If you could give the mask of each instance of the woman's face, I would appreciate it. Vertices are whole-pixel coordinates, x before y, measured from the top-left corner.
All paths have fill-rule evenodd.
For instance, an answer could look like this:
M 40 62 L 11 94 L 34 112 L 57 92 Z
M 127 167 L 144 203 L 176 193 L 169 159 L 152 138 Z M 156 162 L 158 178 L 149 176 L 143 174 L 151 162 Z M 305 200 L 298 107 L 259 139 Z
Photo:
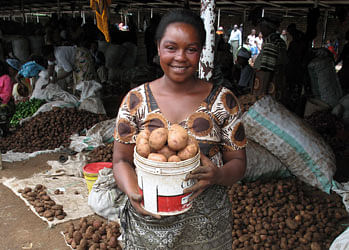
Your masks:
M 158 52 L 160 59 L 160 64 L 167 78 L 174 82 L 181 83 L 185 82 L 190 79 L 192 79 L 196 72 L 200 58 L 201 51 L 202 49 L 197 31 L 193 26 L 185 23 L 173 23 L 168 25 L 162 38 L 158 44 Z

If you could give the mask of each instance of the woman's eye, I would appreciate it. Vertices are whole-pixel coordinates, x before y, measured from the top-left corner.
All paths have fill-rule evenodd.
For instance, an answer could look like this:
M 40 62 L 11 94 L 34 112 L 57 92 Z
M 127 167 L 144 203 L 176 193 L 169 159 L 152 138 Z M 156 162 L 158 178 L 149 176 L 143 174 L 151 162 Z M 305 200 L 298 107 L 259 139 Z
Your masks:
M 166 49 L 171 51 L 175 50 L 175 47 L 173 46 L 167 46 Z
M 188 48 L 188 50 L 190 53 L 194 53 L 198 51 L 196 48 Z

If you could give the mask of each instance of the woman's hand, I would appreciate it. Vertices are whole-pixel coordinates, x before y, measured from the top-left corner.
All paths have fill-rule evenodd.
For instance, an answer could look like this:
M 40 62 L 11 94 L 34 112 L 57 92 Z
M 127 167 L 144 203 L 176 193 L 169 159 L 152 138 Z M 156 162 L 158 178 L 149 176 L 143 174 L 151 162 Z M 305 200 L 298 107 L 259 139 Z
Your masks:
M 191 201 L 201 194 L 205 189 L 211 185 L 216 184 L 217 182 L 220 178 L 220 169 L 214 164 L 212 162 L 208 157 L 201 153 L 201 166 L 200 166 L 187 175 L 185 180 L 193 179 L 198 181 L 197 182 L 197 183 L 190 187 L 185 189 L 183 193 L 188 193 L 193 192 L 193 193 L 189 199 L 189 201 Z
M 138 213 L 144 216 L 151 216 L 157 219 L 161 219 L 161 216 L 159 215 L 154 214 L 147 211 L 143 208 L 141 203 L 143 199 L 143 197 L 141 194 L 137 193 L 132 193 L 128 195 L 129 201 L 130 199 L 131 204 L 133 207 L 137 212 Z

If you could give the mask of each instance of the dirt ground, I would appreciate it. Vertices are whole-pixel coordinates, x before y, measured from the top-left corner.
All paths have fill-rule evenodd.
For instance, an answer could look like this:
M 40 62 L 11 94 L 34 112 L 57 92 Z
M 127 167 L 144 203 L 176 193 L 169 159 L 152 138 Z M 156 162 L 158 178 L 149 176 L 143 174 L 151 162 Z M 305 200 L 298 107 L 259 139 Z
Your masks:
M 27 207 L 23 201 L 4 185 L 0 185 L 0 231 L 1 249 L 6 250 L 28 249 L 63 250 L 71 249 L 65 245 L 64 239 L 60 232 L 64 230 L 66 223 L 59 224 L 52 228 L 48 228 L 48 224 L 39 218 Z M 51 168 L 45 163 L 49 160 L 58 160 L 59 154 L 44 154 L 25 161 L 12 163 L 3 162 L 3 170 L 0 170 L 0 178 L 5 177 L 15 177 L 19 179 L 27 178 L 35 173 L 41 172 Z

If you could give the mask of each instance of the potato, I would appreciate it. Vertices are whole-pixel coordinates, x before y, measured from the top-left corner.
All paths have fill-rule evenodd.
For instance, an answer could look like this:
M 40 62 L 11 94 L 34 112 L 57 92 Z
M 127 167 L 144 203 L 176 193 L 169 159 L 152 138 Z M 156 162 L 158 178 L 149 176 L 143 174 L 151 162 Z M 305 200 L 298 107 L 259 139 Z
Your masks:
M 150 153 L 148 157 L 149 160 L 157 161 L 162 162 L 167 162 L 167 158 L 163 155 L 158 153 Z
M 92 225 L 95 230 L 99 229 L 102 225 L 102 222 L 101 221 L 96 219 L 97 220 L 94 220 Z
M 82 238 L 82 234 L 78 231 L 76 231 L 73 233 L 73 238 L 75 243 L 77 244 L 75 245 L 79 245 Z
M 44 217 L 49 218 L 49 217 L 53 217 L 54 216 L 54 212 L 50 210 L 46 210 L 44 213 Z
M 109 241 L 108 244 L 109 247 L 111 247 L 115 248 L 117 246 L 117 242 L 116 237 L 112 236 Z
M 180 162 L 181 160 L 181 158 L 176 155 L 173 155 L 168 158 L 168 162 Z
M 197 154 L 198 150 L 197 146 L 194 144 L 188 144 L 184 149 L 180 150 L 177 154 L 180 159 L 183 160 L 189 159 L 193 157 Z
M 147 130 L 142 130 L 137 136 L 136 141 L 136 145 L 138 145 L 140 139 L 146 139 L 147 141 L 149 140 L 150 132 Z
M 168 134 L 168 144 L 169 148 L 175 151 L 178 151 L 186 147 L 187 146 L 188 138 L 188 134 L 186 130 L 184 128 L 177 124 L 175 124 L 171 126 L 169 131 Z
M 148 157 L 151 151 L 150 147 L 148 142 L 143 141 L 144 140 L 146 139 L 141 139 L 142 141 L 143 143 L 137 145 L 136 148 L 138 154 L 143 157 L 146 158 Z
M 151 148 L 152 149 L 156 151 L 161 149 L 166 143 L 167 142 L 168 130 L 165 128 L 157 128 L 150 133 L 149 140 L 149 145 Z
M 156 152 L 161 154 L 164 155 L 167 159 L 171 156 L 176 154 L 176 152 L 172 150 L 166 145 L 164 146 L 158 151 Z

